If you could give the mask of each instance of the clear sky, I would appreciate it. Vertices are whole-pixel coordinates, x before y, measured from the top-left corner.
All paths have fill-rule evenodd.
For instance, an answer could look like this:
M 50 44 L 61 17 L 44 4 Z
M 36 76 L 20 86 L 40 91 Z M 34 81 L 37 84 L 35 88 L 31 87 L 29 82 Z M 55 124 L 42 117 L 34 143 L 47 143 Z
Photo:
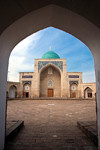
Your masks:
M 19 72 L 34 72 L 34 59 L 37 58 L 41 58 L 43 54 L 49 50 L 49 49 L 51 45 L 51 50 L 57 53 L 60 57 L 61 58 L 66 58 L 67 60 L 67 72 L 83 72 L 83 82 L 95 82 L 95 78 L 94 65 L 93 57 L 88 47 L 86 47 L 86 45 L 79 40 L 73 36 L 61 30 L 51 27 L 44 29 L 37 32 L 31 35 L 19 43 L 13 50 L 10 56 L 9 62 L 8 75 L 8 80 L 11 81 L 19 81 Z

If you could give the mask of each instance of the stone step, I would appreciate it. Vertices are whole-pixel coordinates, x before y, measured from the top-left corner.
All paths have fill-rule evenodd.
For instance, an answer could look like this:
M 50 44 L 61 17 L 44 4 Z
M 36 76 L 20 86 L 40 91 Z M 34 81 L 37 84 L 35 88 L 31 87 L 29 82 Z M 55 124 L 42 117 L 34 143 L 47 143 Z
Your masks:
M 95 121 L 91 121 L 89 122 L 77 122 L 77 125 L 82 131 L 84 133 L 88 136 L 86 137 L 90 137 L 89 138 L 96 146 L 98 146 L 98 140 L 97 129 L 96 122 Z
M 20 120 L 16 120 L 18 121 L 14 120 L 12 121 L 7 121 L 6 126 L 6 142 L 10 139 L 15 136 L 24 125 L 24 121 Z

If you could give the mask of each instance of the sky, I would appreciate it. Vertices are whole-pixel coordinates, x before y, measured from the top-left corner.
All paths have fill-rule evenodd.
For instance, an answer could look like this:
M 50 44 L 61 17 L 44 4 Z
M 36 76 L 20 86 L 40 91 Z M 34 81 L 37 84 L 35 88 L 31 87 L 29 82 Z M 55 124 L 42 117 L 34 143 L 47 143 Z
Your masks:
M 33 34 L 28 37 L 22 41 L 17 45 L 15 47 L 12 51 L 12 52 L 9 59 L 8 76 L 8 81 L 19 81 L 19 72 L 34 72 L 34 60 L 37 58 L 41 58 L 43 54 L 49 50 L 51 46 L 51 50 L 58 54 L 60 57 L 61 58 L 66 58 L 67 66 L 67 72 L 82 72 L 83 74 L 83 81 L 84 83 L 88 82 L 95 82 L 95 77 L 94 64 L 93 57 L 88 47 L 78 39 L 73 36 L 70 34 L 56 28 L 50 27 L 48 27 Z

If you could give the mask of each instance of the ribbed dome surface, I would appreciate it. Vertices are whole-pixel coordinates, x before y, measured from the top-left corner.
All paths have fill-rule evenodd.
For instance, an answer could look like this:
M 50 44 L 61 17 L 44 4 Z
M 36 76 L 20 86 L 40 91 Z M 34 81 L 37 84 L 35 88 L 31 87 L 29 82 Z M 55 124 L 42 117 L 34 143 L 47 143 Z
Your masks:
M 56 53 L 52 51 L 47 51 L 49 52 L 44 53 L 42 57 L 42 59 L 59 59 L 61 57 L 59 57 L 57 53 L 56 55 Z

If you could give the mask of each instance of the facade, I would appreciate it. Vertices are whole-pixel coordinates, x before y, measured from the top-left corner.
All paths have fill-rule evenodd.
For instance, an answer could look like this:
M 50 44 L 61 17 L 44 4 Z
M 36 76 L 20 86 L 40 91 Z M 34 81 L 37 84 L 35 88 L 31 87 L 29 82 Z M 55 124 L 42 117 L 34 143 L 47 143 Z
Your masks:
M 96 84 L 94 83 L 83 83 L 82 80 L 82 72 L 67 72 L 67 70 L 66 59 L 61 59 L 56 53 L 52 51 L 49 51 L 43 55 L 41 59 L 35 59 L 35 61 L 34 72 L 20 72 L 19 75 L 19 82 L 8 82 L 7 87 L 7 97 L 10 98 L 34 98 L 32 99 L 39 98 L 47 98 L 45 97 L 54 98 L 64 98 L 68 99 L 72 98 L 77 99 L 94 99 L 96 94 Z

